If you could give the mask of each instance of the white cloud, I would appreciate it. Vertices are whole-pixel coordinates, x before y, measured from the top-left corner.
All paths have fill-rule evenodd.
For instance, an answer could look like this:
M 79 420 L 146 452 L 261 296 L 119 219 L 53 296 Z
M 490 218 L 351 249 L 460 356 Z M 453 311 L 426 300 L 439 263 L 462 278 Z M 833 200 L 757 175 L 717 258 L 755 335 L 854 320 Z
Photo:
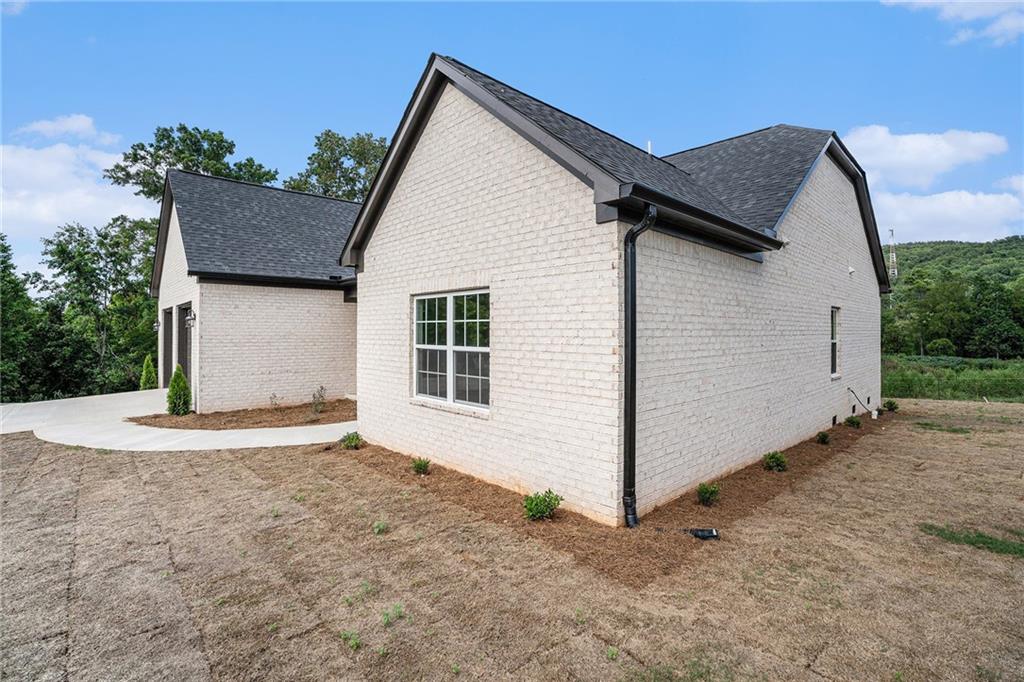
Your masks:
M 888 127 L 879 124 L 853 128 L 843 139 L 866 171 L 874 187 L 901 186 L 927 189 L 938 176 L 964 164 L 981 161 L 990 156 L 1003 153 L 1008 149 L 1007 139 L 994 133 L 951 130 L 941 133 L 893 134 Z
M 914 10 L 925 9 L 937 10 L 939 19 L 960 27 L 950 42 L 955 45 L 977 39 L 986 39 L 996 46 L 1002 46 L 1014 43 L 1024 31 L 1024 6 L 1020 1 L 992 2 L 957 0 L 882 0 L 883 4 L 905 6 Z
M 41 237 L 49 236 L 65 223 L 78 222 L 84 225 L 99 225 L 122 213 L 131 217 L 154 217 L 158 211 L 157 203 L 135 195 L 131 188 L 112 185 L 101 176 L 103 171 L 121 156 L 85 145 L 57 143 L 39 148 L 16 145 L 0 145 L 0 160 L 3 170 L 0 188 L 0 228 L 11 239 L 19 264 L 26 269 L 34 269 L 27 264 L 32 260 L 38 261 Z
M 880 232 L 885 233 L 891 228 L 895 229 L 897 239 L 901 242 L 938 240 L 987 241 L 1017 234 L 1024 234 L 1024 199 L 1011 193 L 990 193 L 956 190 L 927 195 L 880 192 L 873 199 Z
M 27 5 L 27 0 L 7 0 L 2 3 L 2 13 L 5 15 L 12 16 L 20 14 L 24 10 Z
M 1019 174 L 1017 175 L 1009 176 L 1000 180 L 995 184 L 998 188 L 1010 190 L 1024 198 L 1024 174 Z
M 48 139 L 61 138 L 69 138 L 92 141 L 101 145 L 109 145 L 118 143 L 119 136 L 111 133 L 100 131 L 96 128 L 94 120 L 89 116 L 82 114 L 71 114 L 48 119 L 34 121 L 16 130 L 15 135 L 37 135 Z

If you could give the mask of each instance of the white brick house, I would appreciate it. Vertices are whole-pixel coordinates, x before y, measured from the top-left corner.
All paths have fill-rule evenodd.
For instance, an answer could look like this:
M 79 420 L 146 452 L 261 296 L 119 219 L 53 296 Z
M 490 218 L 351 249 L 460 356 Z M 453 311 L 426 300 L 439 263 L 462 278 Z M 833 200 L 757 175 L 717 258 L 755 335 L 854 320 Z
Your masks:
M 833 132 L 780 125 L 660 159 L 456 61 L 434 55 L 425 71 L 343 250 L 341 262 L 358 272 L 357 365 L 360 433 L 369 440 L 523 492 L 551 488 L 566 498 L 566 506 L 611 525 L 632 520 L 696 486 L 878 404 L 880 387 L 880 294 L 889 287 L 863 172 Z
M 833 132 L 780 125 L 659 158 L 448 57 L 430 59 L 364 205 L 181 173 L 169 173 L 153 281 L 161 312 L 161 369 L 192 348 L 191 376 L 198 411 L 265 405 L 273 391 L 286 402 L 305 401 L 319 383 L 336 396 L 358 394 L 359 431 L 367 440 L 524 492 L 551 488 L 564 497 L 566 506 L 607 524 L 627 523 L 703 482 L 754 462 L 765 452 L 788 447 L 847 417 L 877 407 L 880 391 L 880 296 L 889 286 L 863 171 Z M 197 314 L 193 328 L 181 324 L 189 307 Z
M 181 364 L 192 388 L 193 408 L 200 412 L 269 406 L 272 393 L 281 404 L 309 402 L 314 391 L 323 384 L 328 399 L 356 394 L 355 356 L 356 308 L 352 299 L 354 279 L 352 270 L 337 265 L 337 242 L 346 238 L 360 204 L 179 171 L 167 172 L 150 294 L 158 298 L 158 375 L 165 388 L 175 365 Z

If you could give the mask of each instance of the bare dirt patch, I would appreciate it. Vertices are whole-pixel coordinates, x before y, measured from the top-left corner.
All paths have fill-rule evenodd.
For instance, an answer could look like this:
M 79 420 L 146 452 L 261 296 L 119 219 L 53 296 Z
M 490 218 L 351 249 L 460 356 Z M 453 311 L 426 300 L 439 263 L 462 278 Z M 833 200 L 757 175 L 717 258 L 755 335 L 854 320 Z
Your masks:
M 356 420 L 356 402 L 347 399 L 325 401 L 322 409 L 318 414 L 313 411 L 311 404 L 306 404 L 197 414 L 193 413 L 186 415 L 156 414 L 129 418 L 128 421 L 144 425 L 164 428 L 221 430 L 278 427 L 301 426 L 347 422 Z
M 620 545 L 609 561 L 642 571 L 644 562 L 665 564 L 643 588 L 588 559 L 580 536 L 570 533 L 566 552 L 555 542 L 568 517 L 526 526 L 517 494 L 489 508 L 449 500 L 460 485 L 439 469 L 425 479 L 416 479 L 399 457 L 394 473 L 366 458 L 397 459 L 380 452 L 302 447 L 163 453 L 107 452 L 47 444 L 25 433 L 0 437 L 0 594 L 0 677 L 7 679 L 234 679 L 885 680 L 1022 680 L 1024 657 L 1024 559 L 952 542 L 920 531 L 921 523 L 1011 537 L 1005 529 L 1024 530 L 1024 406 L 901 401 L 901 412 L 821 454 L 801 472 L 799 452 L 790 454 L 789 486 L 764 494 L 735 476 L 724 479 L 722 507 L 703 510 L 689 498 L 645 517 L 638 536 L 652 535 L 651 545 Z M 681 525 L 716 525 L 726 530 L 721 541 L 701 543 L 670 531 L 662 512 Z M 593 551 L 635 531 L 594 525 Z M 677 537 L 692 545 L 673 568 L 661 556 Z M 759 495 L 751 508 L 726 508 L 730 498 Z M 969 429 L 967 433 L 918 427 L 917 421 Z M 404 617 L 383 621 L 399 604 Z
M 699 504 L 694 493 L 689 493 L 645 515 L 638 528 L 628 530 L 603 525 L 576 513 L 559 508 L 551 520 L 529 522 L 523 516 L 522 495 L 432 463 L 429 476 L 416 475 L 412 469 L 412 458 L 372 445 L 347 453 L 359 462 L 402 483 L 419 485 L 439 497 L 526 536 L 541 540 L 553 548 L 570 554 L 579 562 L 631 587 L 643 587 L 658 578 L 700 559 L 706 543 L 689 534 L 688 529 L 713 527 L 726 534 L 733 523 L 755 513 L 773 498 L 798 486 L 821 465 L 848 449 L 864 436 L 882 431 L 892 418 L 891 413 L 882 413 L 877 421 L 865 416 L 861 429 L 840 425 L 830 429 L 830 443 L 822 446 L 811 439 L 784 451 L 789 466 L 786 472 L 767 472 L 759 461 L 718 480 L 722 491 L 720 500 L 710 507 Z M 330 451 L 338 445 L 310 445 L 310 451 Z M 644 557 L 643 562 L 624 561 L 622 557 Z

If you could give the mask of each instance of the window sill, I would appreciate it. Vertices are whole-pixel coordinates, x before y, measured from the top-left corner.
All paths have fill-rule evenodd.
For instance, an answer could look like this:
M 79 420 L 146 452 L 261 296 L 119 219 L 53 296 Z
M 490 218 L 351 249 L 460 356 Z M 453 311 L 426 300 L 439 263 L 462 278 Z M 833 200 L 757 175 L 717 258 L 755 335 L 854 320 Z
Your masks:
M 466 416 L 486 420 L 490 420 L 490 411 L 488 408 L 471 406 L 419 397 L 412 397 L 409 402 L 413 405 Z
M 842 377 L 841 373 L 835 373 L 830 375 L 832 381 L 835 381 L 841 379 Z

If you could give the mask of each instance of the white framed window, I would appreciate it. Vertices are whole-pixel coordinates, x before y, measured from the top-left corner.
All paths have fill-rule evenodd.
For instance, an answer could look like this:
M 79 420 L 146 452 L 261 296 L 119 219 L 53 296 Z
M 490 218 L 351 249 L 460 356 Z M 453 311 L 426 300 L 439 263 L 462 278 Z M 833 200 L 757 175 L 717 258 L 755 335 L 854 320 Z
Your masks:
M 490 317 L 489 292 L 484 290 L 414 296 L 414 392 L 416 396 L 452 403 L 481 407 L 490 406 L 490 374 L 489 329 Z
M 831 375 L 836 377 L 839 373 L 839 326 L 840 322 L 839 318 L 840 308 L 836 307 L 831 307 L 830 320 L 831 329 L 830 336 L 831 370 Z

